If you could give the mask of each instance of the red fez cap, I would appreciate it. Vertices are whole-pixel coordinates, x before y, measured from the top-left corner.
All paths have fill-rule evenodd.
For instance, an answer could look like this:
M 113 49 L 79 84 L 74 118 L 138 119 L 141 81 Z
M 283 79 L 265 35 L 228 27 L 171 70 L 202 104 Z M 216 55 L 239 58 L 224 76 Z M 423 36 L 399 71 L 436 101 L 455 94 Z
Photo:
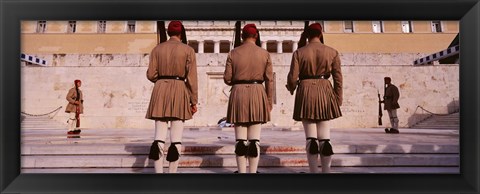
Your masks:
M 317 32 L 322 32 L 322 26 L 318 23 L 314 23 L 310 25 L 309 28 L 310 30 L 319 31 Z
M 176 32 L 181 33 L 182 31 L 182 23 L 179 21 L 171 21 L 168 26 L 168 27 L 167 31 L 170 32 Z
M 255 25 L 256 24 L 248 24 L 244 26 L 242 32 L 244 34 L 248 34 L 252 35 L 257 34 L 257 29 Z
M 81 80 L 75 80 L 74 83 L 77 84 L 79 82 L 81 82 Z

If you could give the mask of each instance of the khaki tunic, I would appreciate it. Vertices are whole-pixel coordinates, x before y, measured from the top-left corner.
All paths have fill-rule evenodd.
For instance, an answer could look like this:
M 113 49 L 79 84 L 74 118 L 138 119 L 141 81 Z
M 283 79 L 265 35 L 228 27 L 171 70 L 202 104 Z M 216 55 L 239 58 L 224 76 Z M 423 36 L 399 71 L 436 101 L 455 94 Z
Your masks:
M 66 113 L 76 112 L 77 105 L 74 104 L 77 97 L 77 92 L 75 88 L 76 87 L 74 87 L 70 89 L 66 96 L 66 101 L 67 99 L 68 103 L 65 110 Z M 79 100 L 80 102 L 80 114 L 83 114 L 83 92 L 79 89 L 78 89 L 80 96 Z
M 292 92 L 297 89 L 295 99 L 293 119 L 300 122 L 302 119 L 318 121 L 329 120 L 342 116 L 340 108 L 343 98 L 343 91 L 342 87 L 343 82 L 340 59 L 338 51 L 319 42 L 310 42 L 310 43 L 294 52 L 292 58 L 290 70 L 287 77 L 287 89 Z M 331 82 L 327 79 L 306 79 L 299 82 L 299 77 L 306 76 L 310 76 L 329 75 L 333 80 L 333 88 Z
M 401 108 L 400 107 L 398 103 L 398 100 L 400 96 L 398 88 L 395 85 L 391 84 L 385 88 L 384 101 L 384 110 L 389 110 Z
M 195 53 L 191 47 L 174 38 L 170 38 L 169 40 L 156 46 L 151 52 L 149 66 L 146 73 L 147 79 L 154 83 L 154 87 L 152 93 L 149 106 L 146 115 L 146 119 L 159 120 L 188 120 L 192 118 L 191 105 L 197 104 L 198 98 L 197 69 Z M 160 76 L 172 76 L 185 77 L 187 81 L 171 79 L 158 79 Z
M 232 50 L 228 55 L 226 63 L 226 67 L 224 73 L 224 82 L 232 87 L 229 99 L 227 114 L 227 122 L 232 123 L 265 123 L 270 121 L 270 110 L 273 104 L 272 98 L 273 94 L 273 73 L 272 62 L 269 53 L 265 50 L 250 42 L 244 42 L 242 45 Z M 251 81 L 254 80 L 264 80 L 265 88 L 263 84 L 234 84 L 235 81 Z

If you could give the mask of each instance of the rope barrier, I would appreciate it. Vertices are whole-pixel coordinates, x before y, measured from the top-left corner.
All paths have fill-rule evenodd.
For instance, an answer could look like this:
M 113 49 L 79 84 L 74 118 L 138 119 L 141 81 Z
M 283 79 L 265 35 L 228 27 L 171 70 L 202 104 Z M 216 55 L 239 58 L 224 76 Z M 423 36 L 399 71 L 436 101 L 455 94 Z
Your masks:
M 39 114 L 31 114 L 21 111 L 21 115 L 22 114 L 29 116 L 36 117 L 45 116 L 55 112 L 61 109 L 63 107 L 61 106 L 57 108 L 52 111 L 48 112 L 49 113 Z

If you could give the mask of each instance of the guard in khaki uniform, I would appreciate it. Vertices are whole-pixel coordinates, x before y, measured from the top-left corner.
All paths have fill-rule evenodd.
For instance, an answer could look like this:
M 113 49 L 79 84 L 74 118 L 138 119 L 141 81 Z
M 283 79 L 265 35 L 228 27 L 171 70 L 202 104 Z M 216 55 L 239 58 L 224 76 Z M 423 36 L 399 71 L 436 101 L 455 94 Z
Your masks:
M 79 129 L 80 125 L 79 115 L 84 113 L 83 112 L 83 92 L 79 89 L 81 86 L 81 80 L 74 80 L 74 83 L 75 87 L 71 88 L 67 94 L 66 96 L 66 100 L 68 101 L 65 112 L 70 114 L 69 115 L 68 126 L 68 130 L 67 134 L 78 134 L 82 131 Z
M 163 158 L 165 151 L 164 146 L 168 128 L 168 123 L 170 122 L 170 144 L 166 158 L 169 162 L 169 173 L 176 173 L 178 166 L 178 161 L 180 154 L 182 137 L 185 120 L 189 120 L 197 110 L 196 106 L 198 97 L 197 72 L 195 53 L 191 47 L 181 42 L 182 34 L 185 30 L 180 21 L 171 21 L 168 26 L 167 32 L 170 37 L 169 40 L 157 45 L 151 52 L 149 66 L 145 76 L 154 84 L 149 106 L 145 117 L 155 121 L 155 136 L 151 148 L 149 158 L 155 160 L 154 165 L 156 173 L 163 173 Z
M 318 23 L 312 23 L 306 30 L 304 35 L 308 38 L 309 43 L 305 46 L 297 50 L 293 53 L 290 70 L 287 79 L 287 88 L 291 94 L 297 89 L 295 99 L 293 119 L 297 121 L 302 121 L 304 128 L 307 142 L 306 145 L 307 156 L 310 172 L 314 173 L 318 172 L 318 156 L 320 155 L 322 170 L 323 174 L 330 172 L 330 168 L 333 151 L 330 142 L 330 130 L 329 121 L 342 116 L 340 108 L 342 101 L 342 76 L 340 59 L 338 51 L 321 43 L 322 31 L 322 26 Z M 328 78 L 333 77 L 333 87 Z
M 235 151 L 238 169 L 238 173 L 246 173 L 247 160 L 248 160 L 250 173 L 257 173 L 260 151 L 259 143 L 260 139 L 261 124 L 270 121 L 270 112 L 272 108 L 273 79 L 273 72 L 271 59 L 269 53 L 264 49 L 256 45 L 256 41 L 259 37 L 259 32 L 254 24 L 246 24 L 242 30 L 242 37 L 243 41 L 242 45 L 237 47 L 229 52 L 226 63 L 224 75 L 224 82 L 228 85 L 232 87 L 229 99 L 227 114 L 227 123 L 234 123 L 236 142 Z M 265 86 L 261 83 L 265 83 Z
M 399 133 L 398 126 L 399 120 L 397 116 L 397 111 L 400 107 L 398 103 L 398 100 L 400 96 L 399 90 L 398 89 L 395 85 L 391 84 L 391 78 L 389 77 L 385 77 L 384 79 L 385 85 L 384 100 L 379 102 L 384 104 L 384 110 L 387 110 L 390 119 L 391 127 L 392 128 L 385 128 L 385 132 L 388 133 L 398 134 Z

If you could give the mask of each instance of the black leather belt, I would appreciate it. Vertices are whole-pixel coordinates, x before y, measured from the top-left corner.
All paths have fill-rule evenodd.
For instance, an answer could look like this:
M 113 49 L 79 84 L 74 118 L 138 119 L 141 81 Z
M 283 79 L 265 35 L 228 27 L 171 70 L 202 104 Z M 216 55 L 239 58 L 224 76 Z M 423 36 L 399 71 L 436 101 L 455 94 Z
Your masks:
M 261 80 L 235 80 L 237 81 L 234 81 L 231 83 L 235 85 L 236 84 L 261 84 L 265 81 Z
M 329 75 L 317 75 L 315 76 L 300 76 L 299 80 L 300 78 L 300 80 L 311 79 L 327 79 L 331 76 Z
M 185 81 L 185 78 L 184 77 L 174 76 L 159 76 L 158 79 L 170 79 L 181 80 Z

